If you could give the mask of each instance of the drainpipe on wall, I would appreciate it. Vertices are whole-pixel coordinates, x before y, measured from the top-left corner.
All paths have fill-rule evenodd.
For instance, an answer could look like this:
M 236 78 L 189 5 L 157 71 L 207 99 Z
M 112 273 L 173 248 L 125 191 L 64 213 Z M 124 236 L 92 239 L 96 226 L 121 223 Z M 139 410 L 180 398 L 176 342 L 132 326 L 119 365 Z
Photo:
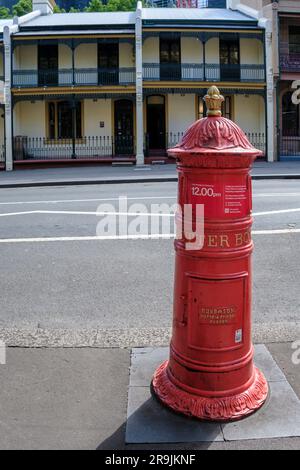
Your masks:
M 137 5 L 136 14 L 135 34 L 136 54 L 136 122 L 136 165 L 144 165 L 144 135 L 143 112 L 143 70 L 142 47 L 142 2 L 138 1 Z
M 267 89 L 266 91 L 267 133 L 267 145 L 268 151 L 267 156 L 268 162 L 274 162 L 276 159 L 276 154 L 275 141 L 276 135 L 275 122 L 274 103 L 276 99 L 275 97 L 274 86 L 273 58 L 273 38 L 272 25 L 271 21 L 264 18 L 259 21 L 259 25 L 265 29 L 265 46 L 266 76 Z
M 15 33 L 19 31 L 19 25 L 23 24 L 41 15 L 41 11 L 34 11 L 20 18 L 16 17 L 13 20 L 13 24 L 4 26 L 3 32 L 4 54 L 4 86 L 5 108 L 5 167 L 6 171 L 13 171 L 13 107 L 11 90 L 12 86 L 13 58 L 13 54 L 11 36 Z

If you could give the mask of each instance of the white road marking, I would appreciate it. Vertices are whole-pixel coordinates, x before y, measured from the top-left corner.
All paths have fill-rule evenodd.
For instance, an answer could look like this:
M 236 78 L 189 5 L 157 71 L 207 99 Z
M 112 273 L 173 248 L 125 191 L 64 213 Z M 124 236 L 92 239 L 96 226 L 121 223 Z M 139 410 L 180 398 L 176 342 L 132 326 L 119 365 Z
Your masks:
M 78 215 L 88 215 L 103 216 L 108 215 L 125 216 L 123 215 L 131 216 L 135 216 L 156 217 L 172 217 L 176 216 L 174 214 L 162 213 L 153 213 L 131 212 L 119 212 L 99 211 L 95 212 L 75 211 L 35 211 L 36 213 L 47 214 L 57 214 Z
M 20 238 L 4 239 L 0 239 L 0 243 L 24 243 L 47 242 L 84 241 L 93 241 L 116 240 L 147 240 L 151 239 L 155 240 L 162 239 L 171 239 L 175 238 L 175 234 L 152 234 L 144 235 L 138 234 L 140 235 L 131 235 L 101 236 L 63 237 L 53 237 L 31 238 Z
M 254 217 L 266 215 L 272 215 L 276 214 L 291 213 L 300 212 L 300 208 L 295 208 L 293 209 L 286 209 L 278 210 L 268 211 L 253 213 L 253 215 Z
M 4 202 L 0 202 L 0 206 L 3 205 L 10 205 L 43 204 L 51 204 L 68 203 L 91 202 L 96 202 L 115 201 L 119 201 L 119 196 L 114 198 L 105 198 L 83 199 L 78 199 L 56 200 L 50 200 L 28 201 L 22 201 Z M 169 199 L 176 199 L 176 194 L 171 196 L 151 196 L 131 197 L 127 197 L 127 200 L 136 200 Z M 120 198 L 124 197 L 124 195 L 120 195 Z
M 279 197 L 277 196 L 284 197 L 299 197 L 300 195 L 300 193 L 256 193 L 258 194 L 253 194 L 253 197 Z
M 175 234 L 152 234 L 142 235 L 128 235 L 102 236 L 88 236 L 66 237 L 52 237 L 30 238 L 22 238 L 0 239 L 0 244 L 19 243 L 34 243 L 57 242 L 64 242 L 87 241 L 103 241 L 126 240 L 152 240 L 171 239 L 175 239 Z M 251 235 L 272 235 L 293 234 L 300 233 L 300 229 L 281 229 L 277 230 L 263 230 L 253 231 Z
M 258 230 L 252 231 L 252 235 L 276 235 L 285 234 L 300 233 L 300 229 L 276 229 L 272 230 Z
M 103 198 L 81 199 L 73 199 L 51 200 L 24 201 L 0 202 L 0 206 L 3 205 L 11 205 L 44 204 L 50 204 L 73 203 L 77 203 L 111 201 L 118 201 L 120 197 L 115 197 L 113 198 Z M 286 197 L 295 197 L 300 196 L 300 192 L 298 193 L 263 193 L 253 194 L 253 198 L 262 197 L 275 197 L 279 196 Z M 176 199 L 176 195 L 171 195 L 169 196 L 147 196 L 131 197 L 127 197 L 128 200 L 147 200 L 172 199 Z
M 7 213 L 0 214 L 0 217 L 14 216 L 19 215 L 25 215 L 34 214 L 39 211 L 26 211 L 24 212 Z
M 85 215 L 102 216 L 109 215 L 122 216 L 126 215 L 127 216 L 134 216 L 157 217 L 174 217 L 174 214 L 162 213 L 152 213 L 130 212 L 119 212 L 99 211 L 95 212 L 81 211 L 56 211 L 38 210 L 34 210 L 36 211 L 31 211 L 11 213 L 4 213 L 0 214 L 0 217 L 26 215 L 31 214 L 42 214 L 71 215 Z
M 46 214 L 69 215 L 91 215 L 95 216 L 114 215 L 118 216 L 122 215 L 133 216 L 140 216 L 142 215 L 146 217 L 174 217 L 174 213 L 149 213 L 133 212 L 101 211 L 92 211 L 94 212 L 86 211 L 61 211 L 39 210 L 33 211 L 28 211 L 12 213 L 4 213 L 0 214 L 0 217 L 24 215 L 35 214 Z M 295 208 L 291 209 L 287 209 L 268 211 L 253 213 L 254 218 L 255 217 L 267 215 L 272 215 L 288 213 L 293 213 L 300 212 L 300 208 Z

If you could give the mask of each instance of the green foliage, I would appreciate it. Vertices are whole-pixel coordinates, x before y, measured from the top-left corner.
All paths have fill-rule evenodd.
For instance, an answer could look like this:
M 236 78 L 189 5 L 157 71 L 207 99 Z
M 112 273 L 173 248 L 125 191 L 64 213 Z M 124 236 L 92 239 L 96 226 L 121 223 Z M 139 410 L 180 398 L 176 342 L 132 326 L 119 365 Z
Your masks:
M 53 11 L 53 13 L 66 13 L 66 10 L 62 8 L 61 8 L 57 5 L 55 5 Z
M 107 5 L 103 5 L 102 1 L 100 0 L 90 0 L 90 2 L 88 5 L 84 10 L 84 11 L 89 12 L 97 12 L 110 11 L 108 12 L 117 11 L 134 11 L 136 8 L 137 0 L 108 0 Z
M 84 11 L 87 12 L 100 12 L 105 11 L 105 6 L 103 5 L 101 0 L 90 0 L 90 1 L 87 7 L 84 8 Z
M 88 12 L 102 12 L 109 11 L 107 12 L 120 11 L 134 11 L 136 8 L 137 0 L 108 0 L 106 5 L 102 4 L 102 0 L 90 0 L 90 1 L 87 7 L 85 7 L 83 11 Z M 32 0 L 16 0 L 16 4 L 12 8 L 12 12 L 7 7 L 0 6 L 0 18 L 3 19 L 9 18 L 14 15 L 15 16 L 22 16 L 32 11 Z M 65 9 L 61 8 L 56 4 L 54 8 L 54 13 L 66 13 Z M 75 5 L 70 8 L 69 13 L 77 13 L 81 11 L 80 9 L 76 8 L 76 1 L 74 0 Z
M 69 11 L 71 13 L 76 13 L 80 12 L 80 9 L 78 9 L 72 6 Z
M 10 8 L 8 8 L 1 6 L 0 7 L 0 19 L 6 19 L 11 17 L 11 13 L 9 9 Z
M 19 17 L 31 12 L 32 10 L 32 0 L 19 0 L 18 3 L 15 4 L 12 9 L 14 15 Z
M 106 9 L 106 11 L 134 11 L 136 8 L 136 0 L 109 0 Z

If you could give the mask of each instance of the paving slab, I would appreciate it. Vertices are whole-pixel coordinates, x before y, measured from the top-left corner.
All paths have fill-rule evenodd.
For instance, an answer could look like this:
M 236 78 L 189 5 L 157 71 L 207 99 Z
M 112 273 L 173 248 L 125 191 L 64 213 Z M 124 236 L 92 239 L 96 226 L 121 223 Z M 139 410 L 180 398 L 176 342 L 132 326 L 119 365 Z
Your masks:
M 300 347 L 298 342 L 300 338 L 300 334 L 296 343 L 287 342 L 283 343 L 276 343 L 268 344 L 268 348 L 279 366 L 283 370 L 286 377 L 295 392 L 300 400 L 300 365 L 299 361 L 300 355 L 299 353 Z M 296 339 L 296 333 L 294 337 Z
M 257 439 L 292 437 L 296 437 L 300 436 L 300 401 L 287 381 L 270 382 L 270 395 L 266 404 L 258 412 L 246 419 L 238 422 L 224 425 L 222 427 L 224 435 L 226 441 L 233 441 Z
M 220 442 L 224 441 L 222 433 L 221 426 L 216 424 L 199 423 L 192 419 L 188 419 L 172 412 L 163 406 L 151 396 L 150 387 L 131 387 L 129 391 L 128 410 L 128 416 L 126 432 L 126 443 L 169 443 L 210 442 L 215 441 Z
M 118 349 L 109 350 L 89 349 L 25 349 L 17 348 L 7 350 L 7 365 L 0 365 L 0 406 L 1 410 L 0 427 L 0 450 L 92 450 L 109 447 L 109 442 L 113 439 L 115 447 L 124 441 L 124 431 L 120 432 L 126 417 L 127 390 L 128 384 L 128 369 L 130 361 L 130 351 Z
M 279 438 L 300 436 L 300 401 L 265 345 L 255 345 L 255 363 L 265 374 L 270 386 L 270 394 L 267 402 L 264 407 L 255 414 L 248 418 L 239 422 L 222 425 L 211 423 L 205 423 L 178 415 L 164 407 L 151 395 L 150 386 L 152 375 L 158 365 L 168 358 L 169 348 L 136 348 L 132 350 L 129 389 L 126 434 L 126 444 L 208 442 L 214 442 Z

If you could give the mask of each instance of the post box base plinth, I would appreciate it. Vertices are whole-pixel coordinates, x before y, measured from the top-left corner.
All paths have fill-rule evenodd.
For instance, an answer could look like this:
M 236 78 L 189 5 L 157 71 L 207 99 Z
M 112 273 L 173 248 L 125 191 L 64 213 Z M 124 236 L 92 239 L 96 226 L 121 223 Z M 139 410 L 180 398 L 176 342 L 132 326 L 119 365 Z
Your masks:
M 255 367 L 255 378 L 253 384 L 244 392 L 233 396 L 212 398 L 188 393 L 174 385 L 169 377 L 167 369 L 169 361 L 165 361 L 155 372 L 152 382 L 152 388 L 159 401 L 176 412 L 205 421 L 224 422 L 234 421 L 242 419 L 257 411 L 266 401 L 268 394 L 268 385 L 264 376 L 261 371 Z

